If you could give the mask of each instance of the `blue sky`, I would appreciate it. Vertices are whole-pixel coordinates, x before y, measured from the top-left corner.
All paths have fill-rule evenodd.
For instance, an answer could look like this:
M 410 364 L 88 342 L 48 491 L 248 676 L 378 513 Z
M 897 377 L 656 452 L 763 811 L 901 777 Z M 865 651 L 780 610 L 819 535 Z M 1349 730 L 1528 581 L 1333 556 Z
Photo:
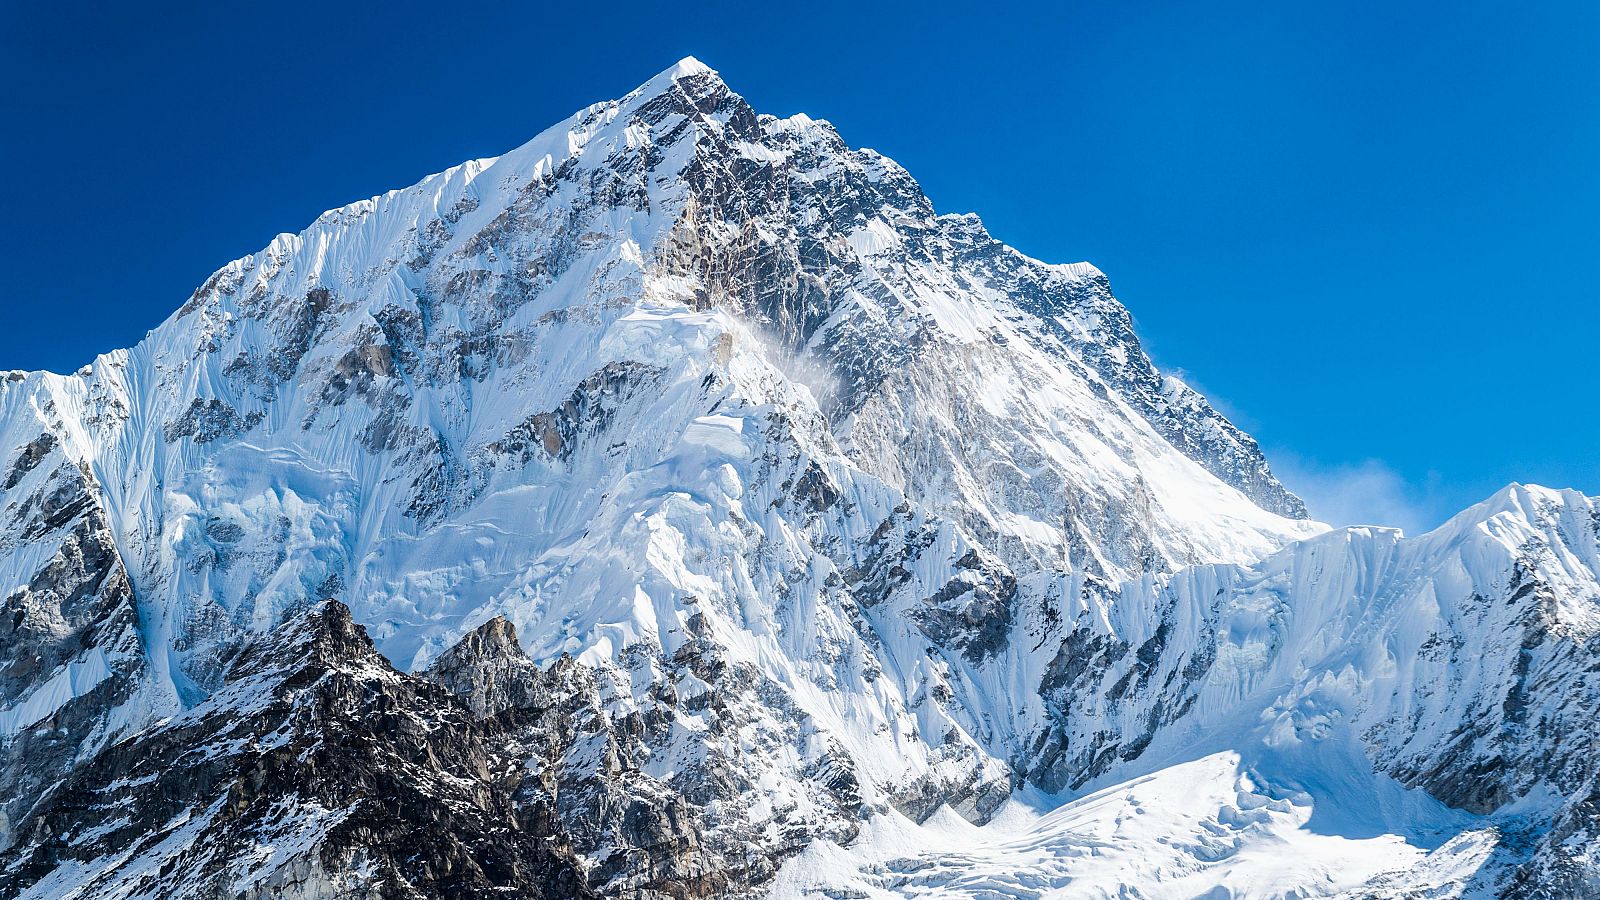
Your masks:
M 1600 4 L 1586 2 L 1442 5 L 1397 3 L 807 4 L 797 12 L 754 12 L 745 4 L 510 4 L 427 4 L 4 4 L 0 10 L 6 188 L 0 259 L 8 315 L 0 336 L 0 367 L 73 370 L 99 352 L 137 342 L 215 268 L 309 223 L 321 210 L 405 184 L 467 158 L 499 154 L 589 102 L 618 95 L 687 54 L 702 58 L 761 111 L 829 118 L 852 144 L 880 149 L 912 170 L 941 211 L 977 211 L 995 235 L 1046 261 L 1091 260 L 1107 272 L 1159 364 L 1182 372 L 1265 445 L 1284 477 L 1327 520 L 1428 526 L 1513 480 L 1600 491 Z

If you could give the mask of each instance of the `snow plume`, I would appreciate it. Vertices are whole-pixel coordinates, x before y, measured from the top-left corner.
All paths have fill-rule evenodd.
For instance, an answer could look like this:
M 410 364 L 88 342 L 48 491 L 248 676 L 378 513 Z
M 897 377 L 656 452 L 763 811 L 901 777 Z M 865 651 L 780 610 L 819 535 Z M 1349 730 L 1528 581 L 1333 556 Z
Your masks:
M 762 357 L 789 381 L 807 389 L 822 409 L 828 409 L 838 397 L 842 387 L 838 372 L 819 359 L 802 350 L 798 351 L 787 344 L 779 334 L 752 317 L 742 321 L 747 335 L 759 349 Z
M 1392 467 L 1378 459 L 1367 459 L 1357 463 L 1325 464 L 1284 452 L 1270 454 L 1281 480 L 1305 500 L 1313 517 L 1334 526 L 1380 525 L 1402 528 L 1407 534 L 1417 535 L 1437 527 L 1448 514 L 1435 497 L 1431 485 L 1419 485 L 1409 481 Z

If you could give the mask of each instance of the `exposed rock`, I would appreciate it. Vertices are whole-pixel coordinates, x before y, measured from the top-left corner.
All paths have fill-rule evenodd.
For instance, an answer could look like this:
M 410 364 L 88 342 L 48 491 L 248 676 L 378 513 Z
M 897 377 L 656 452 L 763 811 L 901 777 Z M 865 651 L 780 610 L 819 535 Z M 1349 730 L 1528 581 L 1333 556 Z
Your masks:
M 525 808 L 511 798 L 521 761 L 505 754 L 452 694 L 388 667 L 342 605 L 329 602 L 313 608 L 269 635 L 244 646 L 228 664 L 223 687 L 193 711 L 108 747 L 74 770 L 27 819 L 17 842 L 0 861 L 0 895 L 50 897 L 63 873 L 77 872 L 76 889 L 98 895 L 137 897 L 466 898 L 508 893 L 519 897 L 576 898 L 587 896 L 580 869 L 547 809 Z

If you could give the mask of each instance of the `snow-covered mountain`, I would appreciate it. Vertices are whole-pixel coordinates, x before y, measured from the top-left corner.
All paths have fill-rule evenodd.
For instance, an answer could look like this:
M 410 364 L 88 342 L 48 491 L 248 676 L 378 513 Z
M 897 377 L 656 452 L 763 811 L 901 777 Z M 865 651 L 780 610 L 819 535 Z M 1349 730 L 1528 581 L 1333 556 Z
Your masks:
M 850 852 L 819 846 L 787 876 L 782 895 L 805 896 L 852 888 L 860 895 L 1009 896 L 1062 892 L 1068 896 L 1116 896 L 1124 884 L 1149 897 L 1234 896 L 1264 897 L 1600 897 L 1600 870 L 1596 862 L 1600 665 L 1600 502 L 1576 493 L 1513 485 L 1426 535 L 1408 539 L 1391 529 L 1351 528 L 1295 543 L 1254 565 L 1205 565 L 1127 584 L 1102 619 L 1069 633 L 1041 688 L 1061 728 L 1038 757 L 1030 781 L 1069 793 L 1019 803 L 1006 826 L 978 836 L 946 822 L 883 834 Z M 931 852 L 886 855 L 882 845 L 935 847 Z
M 618 101 L 595 104 L 512 151 L 337 210 L 222 269 L 137 347 L 105 355 L 73 376 L 10 372 L 0 390 L 0 570 L 9 583 L 0 637 L 0 894 L 39 897 L 304 897 L 1006 894 L 1292 896 L 1419 891 L 1562 891 L 1600 883 L 1583 843 L 1597 827 L 1593 733 L 1599 512 L 1581 495 L 1515 487 L 1420 539 L 1378 529 L 1327 531 L 1273 476 L 1257 446 L 1191 389 L 1152 367 L 1104 276 L 1088 264 L 1044 265 L 993 240 L 974 216 L 937 215 L 907 171 L 813 119 L 760 116 L 703 64 L 687 59 Z

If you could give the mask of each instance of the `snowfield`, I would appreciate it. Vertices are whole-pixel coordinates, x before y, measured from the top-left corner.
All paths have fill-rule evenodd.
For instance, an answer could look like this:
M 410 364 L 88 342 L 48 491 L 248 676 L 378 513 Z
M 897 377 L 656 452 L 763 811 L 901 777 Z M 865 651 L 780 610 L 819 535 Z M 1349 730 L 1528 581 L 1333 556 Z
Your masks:
M 1419 819 L 1388 823 L 1372 808 L 1327 813 L 1327 808 L 1351 803 L 1351 797 L 1315 796 L 1299 788 L 1267 783 L 1234 752 L 1221 752 L 1178 763 L 1072 800 L 1055 797 L 1018 798 L 986 826 L 976 826 L 944 810 L 919 825 L 893 813 L 871 824 L 863 837 L 847 849 L 821 841 L 788 863 L 775 879 L 770 896 L 777 898 L 866 897 L 1011 898 L 1271 898 L 1336 896 L 1357 889 L 1384 873 L 1410 871 L 1449 836 L 1473 832 L 1474 820 L 1421 798 L 1413 800 Z M 1373 777 L 1358 765 L 1344 776 L 1368 788 Z M 1469 876 L 1476 866 L 1458 866 L 1451 877 Z

